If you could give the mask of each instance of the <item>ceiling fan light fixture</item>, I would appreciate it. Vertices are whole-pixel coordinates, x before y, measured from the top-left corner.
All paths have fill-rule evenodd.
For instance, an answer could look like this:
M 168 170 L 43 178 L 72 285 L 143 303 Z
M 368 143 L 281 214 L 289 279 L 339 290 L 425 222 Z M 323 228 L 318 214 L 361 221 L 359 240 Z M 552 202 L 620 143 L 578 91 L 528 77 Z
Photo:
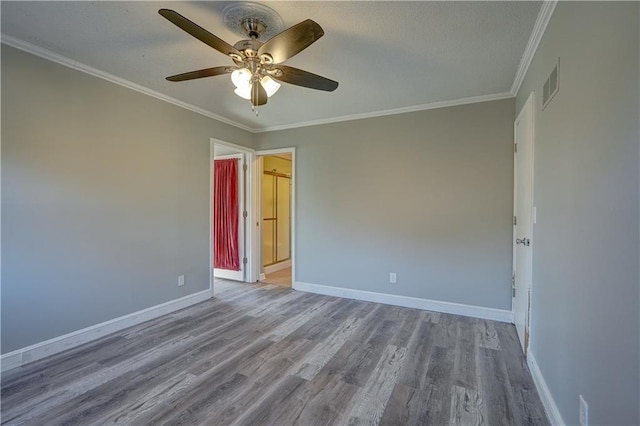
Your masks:
M 251 84 L 251 80 L 252 76 L 251 72 L 245 68 L 234 70 L 231 75 L 231 79 L 234 85 L 239 89 L 249 88 Z
M 248 85 L 244 87 L 237 87 L 234 91 L 238 96 L 242 98 L 247 100 L 251 100 L 251 85 Z
M 267 94 L 268 97 L 270 97 L 276 93 L 281 86 L 281 84 L 277 83 L 275 80 L 268 76 L 264 76 L 260 81 Z

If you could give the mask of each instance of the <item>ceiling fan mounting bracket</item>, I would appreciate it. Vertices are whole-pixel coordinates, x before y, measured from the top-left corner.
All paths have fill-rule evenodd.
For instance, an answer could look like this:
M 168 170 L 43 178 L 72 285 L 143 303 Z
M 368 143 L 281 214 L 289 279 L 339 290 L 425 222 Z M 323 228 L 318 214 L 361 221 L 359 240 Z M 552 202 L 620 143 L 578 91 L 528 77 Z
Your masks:
M 265 5 L 251 2 L 241 2 L 228 5 L 222 11 L 223 19 L 226 26 L 236 34 L 241 36 L 259 40 L 263 42 L 273 37 L 284 30 L 284 22 L 278 13 Z
M 259 39 L 261 34 L 266 30 L 266 26 L 261 20 L 254 18 L 244 18 L 241 24 L 242 28 L 248 38 L 252 39 Z

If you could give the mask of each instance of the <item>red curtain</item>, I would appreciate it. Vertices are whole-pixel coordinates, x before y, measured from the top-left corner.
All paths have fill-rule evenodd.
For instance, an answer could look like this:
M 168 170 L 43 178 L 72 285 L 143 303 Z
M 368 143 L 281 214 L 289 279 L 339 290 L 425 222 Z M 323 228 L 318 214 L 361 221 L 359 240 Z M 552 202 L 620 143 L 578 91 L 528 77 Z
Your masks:
M 238 223 L 239 212 L 238 191 L 238 160 L 234 159 L 214 160 L 214 268 L 239 271 L 240 267 Z

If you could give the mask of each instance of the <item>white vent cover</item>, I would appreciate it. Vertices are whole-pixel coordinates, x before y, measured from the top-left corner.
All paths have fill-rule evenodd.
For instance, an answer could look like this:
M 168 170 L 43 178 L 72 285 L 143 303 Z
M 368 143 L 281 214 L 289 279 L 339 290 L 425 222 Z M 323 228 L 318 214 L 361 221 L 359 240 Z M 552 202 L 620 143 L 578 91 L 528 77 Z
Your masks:
M 545 82 L 543 86 L 543 110 L 559 90 L 559 57 L 558 62 L 554 67 L 550 74 L 549 78 Z

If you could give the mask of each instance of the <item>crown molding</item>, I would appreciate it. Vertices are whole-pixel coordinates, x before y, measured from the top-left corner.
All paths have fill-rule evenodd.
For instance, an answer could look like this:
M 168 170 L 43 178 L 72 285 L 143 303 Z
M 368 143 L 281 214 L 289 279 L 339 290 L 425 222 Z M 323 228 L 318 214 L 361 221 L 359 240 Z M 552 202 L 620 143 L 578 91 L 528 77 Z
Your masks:
M 516 96 L 518 92 L 539 45 L 545 31 L 557 4 L 559 0 L 545 0 L 542 5 L 532 31 L 528 42 L 522 57 L 512 85 L 510 91 L 513 96 Z
M 5 34 L 1 34 L 1 42 L 7 45 L 68 67 L 91 75 L 161 100 L 232 126 L 236 127 L 249 132 L 254 133 L 255 129 L 187 103 L 140 85 L 127 80 L 97 69 L 59 54 L 27 42 Z
M 386 116 L 483 102 L 512 98 L 516 95 L 517 91 L 504 92 L 449 100 L 411 106 L 364 113 L 341 116 L 295 123 L 257 128 L 248 126 L 161 93 L 130 81 L 92 67 L 41 47 L 5 34 L 0 34 L 1 43 L 40 57 L 136 91 L 221 122 L 252 133 L 260 133 L 334 123 Z M 522 73 L 518 84 L 518 88 L 534 53 L 534 47 L 525 67 L 523 65 L 533 39 L 537 38 L 535 44 L 536 48 L 552 12 L 557 0 L 544 1 L 544 3 L 523 57 L 516 78 Z M 551 9 L 543 25 L 541 18 L 543 11 Z M 539 35 L 534 37 L 538 28 L 542 28 Z
M 510 92 L 499 93 L 442 101 L 406 107 L 378 111 L 366 113 L 349 115 L 283 125 L 280 125 L 254 129 L 254 133 L 259 133 L 305 127 L 326 124 L 372 118 L 420 111 L 483 102 L 512 98 L 515 96 Z

